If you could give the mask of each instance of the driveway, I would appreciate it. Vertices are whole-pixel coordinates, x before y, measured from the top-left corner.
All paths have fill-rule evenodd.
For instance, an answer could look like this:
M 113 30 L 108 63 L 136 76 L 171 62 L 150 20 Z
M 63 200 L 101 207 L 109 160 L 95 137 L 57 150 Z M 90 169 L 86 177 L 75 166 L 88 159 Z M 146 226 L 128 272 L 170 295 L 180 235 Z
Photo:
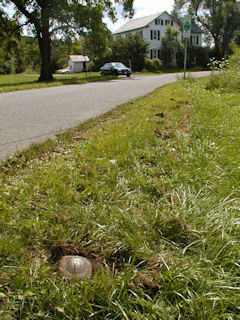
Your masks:
M 53 137 L 58 133 L 76 126 L 80 123 L 106 112 L 120 104 L 144 95 L 163 85 L 177 81 L 178 74 L 165 74 L 163 75 L 149 75 L 145 76 L 141 75 L 133 76 L 131 78 L 121 77 L 115 80 L 109 81 L 75 85 L 71 85 L 13 92 L 0 94 L 0 159 L 3 159 L 15 153 L 17 149 L 22 149 L 28 146 L 33 142 L 39 142 L 49 137 Z M 209 75 L 209 72 L 198 72 L 193 74 L 196 77 L 201 77 Z

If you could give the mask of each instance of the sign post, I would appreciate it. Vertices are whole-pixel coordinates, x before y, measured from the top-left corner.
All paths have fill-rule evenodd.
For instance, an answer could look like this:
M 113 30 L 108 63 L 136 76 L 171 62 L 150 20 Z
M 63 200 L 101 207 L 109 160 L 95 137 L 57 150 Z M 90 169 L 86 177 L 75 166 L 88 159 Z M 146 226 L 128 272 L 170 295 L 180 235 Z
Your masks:
M 185 47 L 184 54 L 184 81 L 186 77 L 186 73 L 187 55 L 187 44 L 189 37 L 190 39 L 191 29 L 191 16 L 189 15 L 185 15 L 183 19 L 183 35 Z

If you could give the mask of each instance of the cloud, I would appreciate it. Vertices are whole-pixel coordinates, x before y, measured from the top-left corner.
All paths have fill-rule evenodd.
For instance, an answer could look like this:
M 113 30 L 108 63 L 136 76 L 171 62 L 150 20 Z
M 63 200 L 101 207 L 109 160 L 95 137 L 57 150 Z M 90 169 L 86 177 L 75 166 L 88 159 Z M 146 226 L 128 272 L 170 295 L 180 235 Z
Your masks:
M 158 12 L 165 11 L 165 10 L 170 13 L 173 7 L 174 1 L 174 0 L 144 0 L 135 0 L 134 3 L 135 14 L 133 18 L 137 18 L 153 14 Z M 123 19 L 120 13 L 118 15 L 118 20 L 117 22 L 113 24 L 110 20 L 109 18 L 105 18 L 104 21 L 108 26 L 108 27 L 111 31 L 115 31 L 116 30 L 121 26 L 129 20 L 127 19 Z

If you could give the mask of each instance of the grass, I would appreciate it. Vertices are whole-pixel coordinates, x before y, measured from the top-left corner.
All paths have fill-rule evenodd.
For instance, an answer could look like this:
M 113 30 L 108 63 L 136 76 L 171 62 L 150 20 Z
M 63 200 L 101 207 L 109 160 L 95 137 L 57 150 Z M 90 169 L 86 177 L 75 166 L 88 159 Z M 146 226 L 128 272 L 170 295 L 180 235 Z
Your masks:
M 143 98 L 132 101 L 99 118 L 90 121 L 71 131 L 59 136 L 57 140 L 50 140 L 45 144 L 37 145 L 1 163 L 0 172 L 0 238 L 0 278 L 1 319 L 106 319 L 221 320 L 240 319 L 240 280 L 239 276 L 240 226 L 239 214 L 240 142 L 239 133 L 240 93 L 222 93 L 205 90 L 206 80 L 189 79 L 157 90 Z M 58 272 L 57 265 L 59 258 L 64 254 L 79 254 L 89 258 L 94 266 L 94 275 L 90 281 L 64 280 Z
M 102 81 L 111 79 L 116 78 L 111 76 L 105 77 L 101 76 L 98 72 L 92 72 L 86 77 L 85 73 L 74 74 L 65 74 L 67 75 L 55 74 L 54 77 L 54 81 L 46 82 L 38 82 L 39 75 L 11 74 L 13 75 L 0 75 L 0 93 L 13 91 L 20 90 L 32 89 L 49 87 L 54 86 L 66 85 L 73 84 L 78 84 L 90 82 Z

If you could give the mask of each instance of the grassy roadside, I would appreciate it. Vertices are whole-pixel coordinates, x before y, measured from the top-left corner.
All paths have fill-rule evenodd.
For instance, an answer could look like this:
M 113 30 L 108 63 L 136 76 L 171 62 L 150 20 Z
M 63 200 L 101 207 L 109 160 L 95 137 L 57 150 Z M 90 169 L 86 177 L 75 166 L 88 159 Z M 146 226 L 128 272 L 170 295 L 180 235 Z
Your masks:
M 189 80 L 161 88 L 145 97 L 121 106 L 108 114 L 85 124 L 74 131 L 59 136 L 59 141 L 37 146 L 18 156 L 1 163 L 0 174 L 0 266 L 0 300 L 0 319 L 10 319 L 161 319 L 165 320 L 186 319 L 193 320 L 240 319 L 239 271 L 240 259 L 239 219 L 240 143 L 239 127 L 240 109 L 240 94 L 205 90 L 205 80 Z M 79 254 L 90 258 L 94 266 L 94 277 L 89 281 L 65 281 L 57 271 L 57 261 L 62 254 Z
M 85 73 L 74 74 L 58 75 L 59 74 L 54 75 L 54 81 L 46 82 L 38 82 L 39 75 L 26 75 L 22 74 L 4 75 L 0 75 L 0 93 L 14 91 L 19 90 L 23 90 L 41 88 L 56 86 L 66 85 L 73 84 L 80 84 L 84 83 L 101 81 L 108 80 L 116 78 L 112 76 L 105 77 L 101 76 L 98 72 L 92 72 L 86 77 Z

